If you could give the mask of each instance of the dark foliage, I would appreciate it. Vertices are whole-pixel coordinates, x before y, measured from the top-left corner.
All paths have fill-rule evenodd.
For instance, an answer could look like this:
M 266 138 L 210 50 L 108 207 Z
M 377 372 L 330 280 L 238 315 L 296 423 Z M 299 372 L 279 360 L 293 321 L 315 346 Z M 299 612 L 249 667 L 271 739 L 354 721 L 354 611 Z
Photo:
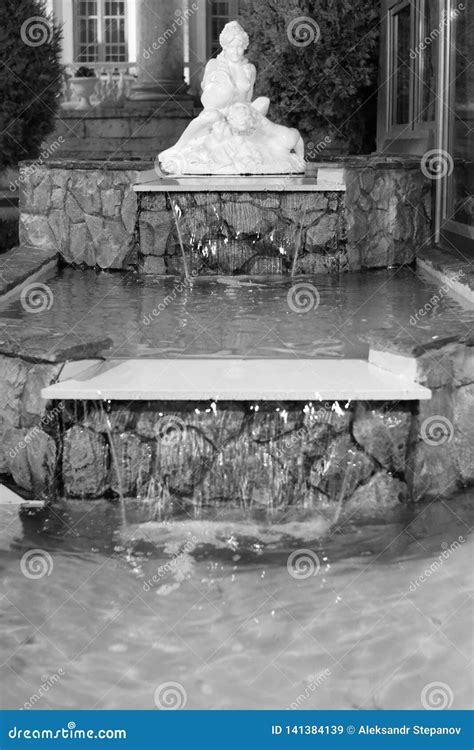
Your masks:
M 330 138 L 348 140 L 351 153 L 371 152 L 375 146 L 380 8 L 378 0 L 284 0 L 245 0 L 240 19 L 251 39 L 249 58 L 258 66 L 257 94 L 269 96 L 272 102 L 271 118 L 298 128 L 307 139 L 316 131 L 326 133 Z
M 0 169 L 17 164 L 19 160 L 37 158 L 43 140 L 54 130 L 54 116 L 58 106 L 62 71 L 59 60 L 61 32 L 53 23 L 40 0 L 1 0 L 0 5 Z

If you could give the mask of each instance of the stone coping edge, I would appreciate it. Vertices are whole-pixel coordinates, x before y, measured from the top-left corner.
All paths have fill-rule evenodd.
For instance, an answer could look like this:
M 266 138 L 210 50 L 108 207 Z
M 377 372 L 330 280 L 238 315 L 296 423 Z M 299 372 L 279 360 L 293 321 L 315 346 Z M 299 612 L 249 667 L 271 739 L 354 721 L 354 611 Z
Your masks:
M 308 161 L 308 167 L 311 174 L 311 167 L 338 166 L 350 169 L 379 169 L 394 170 L 399 169 L 420 170 L 421 158 L 407 157 L 387 157 L 376 155 L 369 155 L 365 156 L 350 156 L 330 157 L 320 161 Z M 41 169 L 96 169 L 100 167 L 107 170 L 116 170 L 144 169 L 153 167 L 153 159 L 148 160 L 140 159 L 115 160 L 97 159 L 98 160 L 66 158 L 62 159 L 50 159 L 41 165 Z M 19 163 L 20 168 L 24 166 L 31 166 L 38 163 L 34 160 L 24 160 Z

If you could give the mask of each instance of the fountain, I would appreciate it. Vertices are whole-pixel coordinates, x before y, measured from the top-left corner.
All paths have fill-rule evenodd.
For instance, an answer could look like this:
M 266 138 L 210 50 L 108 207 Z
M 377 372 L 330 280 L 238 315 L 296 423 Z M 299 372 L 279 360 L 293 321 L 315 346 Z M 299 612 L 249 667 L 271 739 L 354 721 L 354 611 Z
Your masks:
M 298 130 L 274 123 L 267 117 L 271 101 L 266 97 L 252 98 L 258 71 L 245 55 L 249 42 L 249 36 L 236 20 L 227 24 L 220 35 L 221 53 L 207 63 L 202 83 L 202 112 L 189 125 L 176 143 L 156 157 L 154 170 L 143 174 L 135 189 L 139 196 L 139 219 L 141 250 L 145 258 L 145 270 L 153 268 L 152 257 L 157 253 L 147 227 L 162 225 L 164 215 L 171 210 L 174 221 L 166 243 L 165 264 L 183 275 L 225 273 L 254 275 L 308 272 L 317 268 L 316 259 L 306 257 L 315 251 L 330 255 L 329 266 L 338 265 L 335 257 L 342 253 L 345 242 L 342 170 L 332 169 L 306 170 L 303 140 Z
M 364 305 L 369 310 L 379 289 L 378 277 L 360 270 L 414 262 L 415 245 L 422 245 L 430 226 L 423 208 L 427 189 L 418 165 L 405 169 L 365 158 L 342 168 L 302 165 L 303 143 L 299 132 L 270 122 L 268 99 L 252 96 L 257 72 L 244 56 L 249 38 L 235 21 L 222 31 L 223 52 L 205 67 L 202 111 L 175 145 L 158 155 L 154 171 L 139 172 L 136 165 L 47 164 L 27 182 L 21 202 L 24 249 L 49 265 L 51 244 L 67 263 L 127 270 L 126 280 L 104 274 L 96 291 L 101 300 L 93 305 L 94 272 L 85 280 L 72 267 L 45 289 L 43 326 L 34 330 L 31 317 L 24 337 L 9 323 L 10 343 L 2 362 L 7 382 L 17 383 L 16 366 L 28 379 L 25 392 L 40 388 L 44 401 L 69 403 L 56 436 L 40 422 L 41 451 L 18 450 L 32 419 L 28 408 L 34 396 L 19 399 L 6 431 L 8 470 L 22 488 L 46 484 L 50 473 L 68 498 L 120 495 L 123 523 L 125 503 L 136 497 L 149 515 L 161 518 L 216 508 L 275 513 L 319 511 L 329 503 L 336 516 L 349 504 L 379 507 L 409 496 L 417 500 L 439 492 L 440 470 L 419 436 L 439 406 L 430 406 L 431 388 L 440 388 L 438 380 L 425 376 L 425 357 L 442 359 L 445 337 L 416 329 L 405 339 L 394 327 L 392 309 L 408 311 L 426 300 L 411 271 L 397 282 L 412 285 L 392 301 L 394 280 L 381 273 L 388 292 L 387 306 L 377 303 L 374 319 L 352 322 Z M 71 311 L 70 300 L 99 310 L 108 338 L 97 339 L 97 319 L 71 337 L 90 310 Z M 442 472 L 448 486 L 468 472 L 448 454 Z M 42 348 L 42 330 L 56 331 L 57 346 Z M 74 405 L 93 404 L 85 417 Z M 227 278 L 244 276 L 273 276 L 264 280 Z M 176 440 L 162 426 L 175 424 Z M 467 346 L 458 338 L 460 362 Z M 105 420 L 99 401 L 109 401 Z M 435 338 L 440 352 L 431 355 Z M 325 273 L 305 280 L 297 276 Z M 109 283 L 118 287 L 104 295 Z

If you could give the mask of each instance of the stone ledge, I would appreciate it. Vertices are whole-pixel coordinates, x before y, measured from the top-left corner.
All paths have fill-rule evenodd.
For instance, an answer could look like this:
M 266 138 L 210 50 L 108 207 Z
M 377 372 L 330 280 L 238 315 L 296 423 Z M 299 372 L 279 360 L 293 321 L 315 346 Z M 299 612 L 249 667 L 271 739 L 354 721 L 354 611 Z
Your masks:
M 0 256 L 0 297 L 3 302 L 7 295 L 11 296 L 12 293 L 29 280 L 37 279 L 39 275 L 55 270 L 57 263 L 57 250 L 53 248 L 40 248 L 26 246 L 13 248 Z
M 467 258 L 461 253 L 451 249 L 449 251 L 439 247 L 430 247 L 421 250 L 417 258 L 417 265 L 428 274 L 434 276 L 444 284 L 449 286 L 452 291 L 468 301 L 474 306 L 474 261 Z
M 113 346 L 113 341 L 109 338 L 98 339 L 94 341 L 83 341 L 80 336 L 73 333 L 59 336 L 61 337 L 52 343 L 53 336 L 37 333 L 18 337 L 17 332 L 14 337 L 8 335 L 8 329 L 2 329 L 0 336 L 0 355 L 12 358 L 17 358 L 29 363 L 42 364 L 61 364 L 66 362 L 101 357 L 104 351 Z M 64 343 L 67 338 L 68 344 Z
M 88 159 L 74 159 L 67 158 L 63 159 L 50 159 L 41 165 L 41 170 L 53 170 L 57 169 L 64 170 L 93 170 L 116 171 L 146 170 L 153 167 L 153 161 L 140 159 L 105 160 L 103 159 L 92 160 Z M 36 166 L 36 162 L 31 160 L 24 160 L 19 163 L 20 170 L 24 167 Z
M 427 330 L 416 326 L 409 332 L 402 330 L 395 331 L 389 328 L 382 328 L 372 331 L 362 338 L 370 344 L 372 350 L 383 351 L 408 357 L 418 357 L 428 352 L 435 352 L 452 343 L 459 343 L 474 347 L 474 334 L 472 330 L 472 323 L 465 326 L 457 325 L 449 320 L 439 321 Z

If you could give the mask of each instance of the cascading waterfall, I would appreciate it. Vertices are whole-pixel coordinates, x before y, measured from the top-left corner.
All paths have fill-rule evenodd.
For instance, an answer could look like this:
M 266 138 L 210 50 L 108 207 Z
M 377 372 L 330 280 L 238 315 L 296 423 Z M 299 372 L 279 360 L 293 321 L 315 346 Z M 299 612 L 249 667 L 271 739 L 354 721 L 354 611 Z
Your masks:
M 292 266 L 291 273 L 291 277 L 295 277 L 297 262 L 301 246 L 301 242 L 307 210 L 305 208 L 301 222 L 298 236 L 295 248 L 294 256 Z
M 171 206 L 179 243 L 181 251 L 183 263 L 183 268 L 185 277 L 188 282 L 192 279 L 190 274 L 185 251 L 181 230 L 179 224 L 179 219 L 181 215 L 181 210 L 177 202 L 171 197 L 170 193 L 166 193 L 167 200 L 169 200 Z
M 111 421 L 109 415 L 104 406 L 103 400 L 98 402 L 100 412 L 103 417 L 110 449 L 112 461 L 116 473 L 120 507 L 122 520 L 122 523 L 124 530 L 127 526 L 127 522 L 125 504 L 125 500 L 121 470 L 113 437 L 113 430 Z

